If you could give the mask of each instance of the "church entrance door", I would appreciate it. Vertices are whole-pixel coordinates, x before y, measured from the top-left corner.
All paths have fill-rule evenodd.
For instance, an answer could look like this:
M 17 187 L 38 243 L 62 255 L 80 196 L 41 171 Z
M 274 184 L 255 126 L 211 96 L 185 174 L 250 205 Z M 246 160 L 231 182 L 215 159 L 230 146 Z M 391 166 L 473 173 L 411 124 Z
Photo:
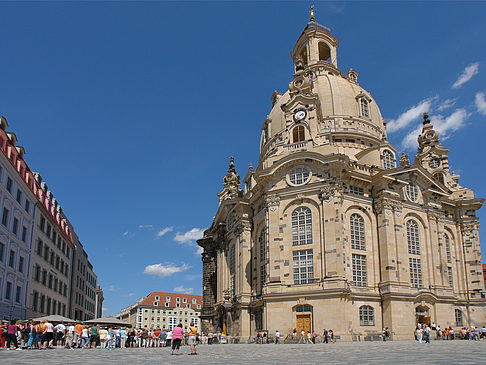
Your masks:
M 307 332 L 311 331 L 311 318 L 310 314 L 307 314 L 303 315 L 297 315 L 297 332 L 299 336 L 302 330 L 307 334 Z

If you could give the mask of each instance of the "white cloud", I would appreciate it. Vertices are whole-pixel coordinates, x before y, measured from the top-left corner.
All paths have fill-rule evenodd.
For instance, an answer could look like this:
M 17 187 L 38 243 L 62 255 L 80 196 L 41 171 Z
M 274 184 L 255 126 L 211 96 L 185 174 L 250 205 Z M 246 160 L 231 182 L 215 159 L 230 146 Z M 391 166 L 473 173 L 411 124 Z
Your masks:
M 167 233 L 173 231 L 173 227 L 166 227 L 161 230 L 157 232 L 156 237 L 157 238 L 159 238 L 163 236 Z
M 129 294 L 121 295 L 121 297 L 126 298 L 132 297 L 135 296 L 135 293 L 127 293 Z
M 438 111 L 442 111 L 451 107 L 455 105 L 456 103 L 456 98 L 452 99 L 447 99 L 442 102 L 437 108 Z
M 129 233 L 130 232 L 126 231 L 121 235 L 124 237 L 128 235 Z
M 182 286 L 178 286 L 173 289 L 174 293 L 175 292 L 186 294 L 192 294 L 194 292 L 194 288 L 186 288 Z
M 437 96 L 432 98 L 428 98 L 423 100 L 416 105 L 401 114 L 400 114 L 398 118 L 394 120 L 390 120 L 387 124 L 387 131 L 392 133 L 401 129 L 405 128 L 415 121 L 420 118 L 423 113 L 429 111 L 431 107 L 433 101 L 437 100 Z
M 179 266 L 173 263 L 160 263 L 146 266 L 144 270 L 144 274 L 152 275 L 162 277 L 167 277 L 172 275 L 176 273 L 182 272 L 187 270 L 191 267 L 187 264 L 183 264 Z
M 465 126 L 467 120 L 471 114 L 466 111 L 467 110 L 462 108 L 460 109 L 456 109 L 451 115 L 444 119 L 441 115 L 431 117 L 431 122 L 434 126 L 435 129 L 439 132 L 443 139 L 449 138 L 449 133 L 456 131 L 460 129 Z
M 109 291 L 111 292 L 115 292 L 116 290 L 116 289 L 114 285 L 110 285 L 108 288 Z
M 196 255 L 200 255 L 202 254 L 204 250 L 203 247 L 199 246 L 198 246 L 196 251 Z
M 403 139 L 402 142 L 402 148 L 405 150 L 412 150 L 418 148 L 418 144 L 417 139 L 418 136 L 421 132 L 422 128 L 422 124 L 420 124 L 406 135 Z
M 109 308 L 103 307 L 102 308 L 102 312 L 106 312 L 110 311 Z
M 483 115 L 486 115 L 486 94 L 483 92 L 477 92 L 475 96 L 475 104 L 478 112 Z
M 174 238 L 174 240 L 182 244 L 185 243 L 189 243 L 189 244 L 193 243 L 193 241 L 197 240 L 203 237 L 204 229 L 196 228 L 192 228 L 191 230 L 184 233 L 182 233 L 178 232 Z
M 466 110 L 461 108 L 456 110 L 446 118 L 441 115 L 437 115 L 431 116 L 431 123 L 434 127 L 434 129 L 438 131 L 442 140 L 444 140 L 450 137 L 450 133 L 460 129 L 465 126 L 466 122 L 470 115 Z M 402 147 L 407 150 L 411 150 L 418 147 L 417 137 L 421 133 L 422 125 L 419 125 L 415 128 L 404 137 L 402 141 Z
M 462 72 L 457 80 L 451 87 L 455 89 L 459 88 L 464 84 L 470 80 L 471 78 L 479 73 L 479 64 L 480 63 L 476 62 L 467 66 Z
M 138 225 L 138 228 L 141 229 L 153 229 L 153 225 Z

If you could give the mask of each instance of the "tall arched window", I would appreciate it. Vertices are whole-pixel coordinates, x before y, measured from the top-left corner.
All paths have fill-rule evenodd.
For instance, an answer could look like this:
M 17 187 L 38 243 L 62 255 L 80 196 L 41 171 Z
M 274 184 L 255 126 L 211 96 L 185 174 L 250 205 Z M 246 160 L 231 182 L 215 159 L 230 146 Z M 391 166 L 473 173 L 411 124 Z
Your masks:
M 383 168 L 386 169 L 392 169 L 396 167 L 396 165 L 394 157 L 392 153 L 388 150 L 384 150 L 382 154 L 383 164 Z
M 266 257 L 266 230 L 264 227 L 261 232 L 258 241 L 259 241 L 260 251 L 260 262 L 261 262 L 265 261 Z
M 308 63 L 307 49 L 308 48 L 304 47 L 301 52 L 301 58 L 304 65 L 305 67 Z
M 301 142 L 305 140 L 305 130 L 303 126 L 299 125 L 300 126 L 296 126 L 293 130 L 293 143 Z
M 463 326 L 463 320 L 462 311 L 458 309 L 455 309 L 455 318 L 456 326 Z
M 449 263 L 453 262 L 452 261 L 451 252 L 450 241 L 449 236 L 446 234 L 444 234 L 445 245 L 447 261 Z
M 364 305 L 359 308 L 359 312 L 360 324 L 362 326 L 373 326 L 374 324 L 374 308 L 370 306 L 366 305 Z
M 319 56 L 319 60 L 327 61 L 331 56 L 329 47 L 326 43 L 322 42 L 320 42 L 318 46 Z
M 418 223 L 413 220 L 408 220 L 407 223 L 407 234 L 408 248 L 409 254 L 420 255 L 420 247 L 419 236 Z
M 364 221 L 364 219 L 360 215 L 355 213 L 351 215 L 350 220 L 351 241 L 351 245 L 352 249 L 364 250 L 366 249 L 365 244 Z
M 292 245 L 299 245 L 312 244 L 312 217 L 311 210 L 306 207 L 299 207 L 293 211 L 292 216 Z

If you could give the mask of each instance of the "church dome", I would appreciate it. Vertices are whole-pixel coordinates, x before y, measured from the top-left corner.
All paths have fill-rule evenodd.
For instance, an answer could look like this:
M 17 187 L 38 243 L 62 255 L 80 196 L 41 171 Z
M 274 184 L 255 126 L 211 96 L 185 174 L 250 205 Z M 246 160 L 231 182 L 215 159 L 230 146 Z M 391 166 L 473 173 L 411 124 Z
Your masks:
M 324 146 L 319 152 L 324 154 L 345 153 L 352 159 L 359 159 L 366 154 L 362 151 L 378 149 L 386 143 L 386 128 L 379 108 L 371 94 L 358 84 L 358 72 L 350 69 L 344 76 L 337 66 L 337 52 L 338 40 L 331 33 L 329 29 L 311 19 L 300 36 L 291 54 L 295 67 L 294 79 L 289 83 L 289 90 L 282 94 L 275 92 L 272 97 L 272 109 L 264 123 L 260 148 L 260 160 L 270 155 L 279 155 L 286 150 L 290 152 L 300 149 L 312 147 L 314 149 Z M 298 133 L 293 131 L 300 123 L 301 127 Z M 294 137 L 298 134 L 302 135 L 299 140 Z M 308 142 L 304 148 L 300 142 Z M 380 164 L 376 161 L 371 164 Z
M 356 83 L 348 80 L 340 75 L 335 75 L 331 73 L 323 73 L 316 76 L 313 80 L 313 85 L 312 92 L 318 95 L 322 114 L 322 118 L 332 118 L 337 117 L 361 119 L 367 124 L 374 127 L 374 131 L 360 131 L 364 133 L 372 135 L 380 139 L 384 136 L 386 132 L 383 119 L 379 108 L 370 93 Z M 268 116 L 269 124 L 269 132 L 268 137 L 271 138 L 286 128 L 286 120 L 285 113 L 282 108 L 290 101 L 290 94 L 288 90 L 284 95 L 279 95 Z M 368 117 L 363 118 L 361 107 L 359 100 L 360 98 L 368 99 Z

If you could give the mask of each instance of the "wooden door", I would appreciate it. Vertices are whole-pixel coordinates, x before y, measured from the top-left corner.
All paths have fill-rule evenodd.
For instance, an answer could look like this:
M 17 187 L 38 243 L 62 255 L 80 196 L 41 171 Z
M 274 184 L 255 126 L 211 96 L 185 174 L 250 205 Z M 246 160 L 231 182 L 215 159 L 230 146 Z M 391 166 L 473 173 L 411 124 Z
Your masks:
M 302 330 L 307 334 L 307 332 L 311 331 L 311 323 L 310 314 L 305 314 L 307 315 L 297 315 L 297 327 L 296 325 L 298 335 L 300 335 L 300 334 Z

